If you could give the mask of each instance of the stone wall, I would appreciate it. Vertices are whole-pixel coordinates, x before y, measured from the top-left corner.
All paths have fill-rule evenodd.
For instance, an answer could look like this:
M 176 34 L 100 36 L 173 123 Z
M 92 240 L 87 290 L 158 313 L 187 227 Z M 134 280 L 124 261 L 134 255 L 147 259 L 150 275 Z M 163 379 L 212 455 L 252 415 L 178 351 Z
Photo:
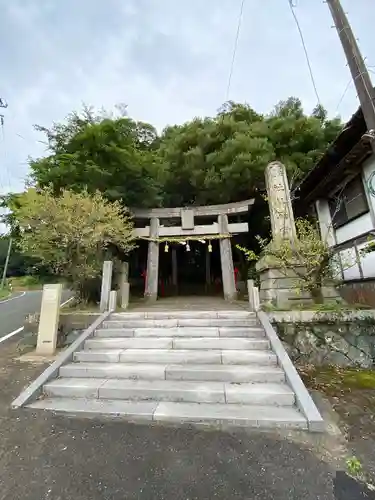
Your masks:
M 270 319 L 292 360 L 303 364 L 352 366 L 375 367 L 375 310 L 341 313 L 321 312 L 309 311 L 275 312 L 269 314 Z

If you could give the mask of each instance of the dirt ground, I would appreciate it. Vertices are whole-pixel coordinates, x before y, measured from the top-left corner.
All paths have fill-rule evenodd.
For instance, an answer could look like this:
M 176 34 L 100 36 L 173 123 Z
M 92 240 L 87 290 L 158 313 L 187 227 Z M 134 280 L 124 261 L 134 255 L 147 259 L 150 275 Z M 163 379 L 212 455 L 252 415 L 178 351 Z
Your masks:
M 299 370 L 307 386 L 311 389 L 317 390 L 329 401 L 337 415 L 339 427 L 346 439 L 353 456 L 357 457 L 362 463 L 367 472 L 375 483 L 375 371 L 367 370 L 328 368 L 317 369 L 310 367 L 300 367 Z

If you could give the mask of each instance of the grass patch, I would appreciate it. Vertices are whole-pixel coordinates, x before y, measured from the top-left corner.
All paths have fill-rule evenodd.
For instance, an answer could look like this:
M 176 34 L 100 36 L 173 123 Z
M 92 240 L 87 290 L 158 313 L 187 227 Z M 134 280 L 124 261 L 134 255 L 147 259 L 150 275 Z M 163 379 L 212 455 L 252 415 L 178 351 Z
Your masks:
M 10 294 L 11 293 L 9 289 L 7 288 L 2 288 L 4 289 L 0 289 L 0 300 L 3 299 L 7 298 Z
M 350 392 L 354 390 L 375 390 L 375 370 L 356 368 L 349 368 L 333 366 L 327 367 L 302 366 L 297 368 L 304 382 L 309 388 L 321 391 L 329 395 L 336 395 L 341 393 Z
M 34 290 L 41 290 L 44 284 L 51 284 L 64 282 L 60 278 L 56 277 L 43 277 L 32 275 L 25 275 L 27 276 L 13 277 L 8 279 L 8 284 L 13 288 L 11 289 L 15 291 Z

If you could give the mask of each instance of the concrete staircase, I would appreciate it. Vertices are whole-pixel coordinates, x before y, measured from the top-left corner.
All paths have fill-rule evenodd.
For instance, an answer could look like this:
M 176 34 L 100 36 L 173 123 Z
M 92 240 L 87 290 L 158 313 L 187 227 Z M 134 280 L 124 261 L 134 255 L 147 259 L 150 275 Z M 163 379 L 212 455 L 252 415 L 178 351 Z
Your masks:
M 254 313 L 241 310 L 229 311 L 190 311 L 131 313 L 112 314 L 94 333 L 93 337 L 85 341 L 83 350 L 74 353 L 73 362 L 60 366 L 59 377 L 44 384 L 42 398 L 32 403 L 28 407 L 73 413 L 106 414 L 120 416 L 132 420 L 146 419 L 155 421 L 190 422 L 268 427 L 307 428 L 307 420 L 295 405 L 296 399 L 293 390 L 287 385 L 284 371 L 278 364 L 276 355 L 271 350 L 269 342 Z

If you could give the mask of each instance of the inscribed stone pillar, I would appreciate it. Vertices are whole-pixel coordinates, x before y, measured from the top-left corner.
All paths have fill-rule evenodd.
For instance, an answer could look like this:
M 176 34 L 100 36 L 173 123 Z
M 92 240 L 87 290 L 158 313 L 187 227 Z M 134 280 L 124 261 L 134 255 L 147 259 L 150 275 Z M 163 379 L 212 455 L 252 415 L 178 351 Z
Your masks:
M 172 247 L 171 255 L 172 257 L 172 285 L 177 289 L 178 284 L 178 280 L 177 257 L 177 249 L 174 247 Z
M 43 289 L 41 309 L 39 322 L 37 342 L 36 353 L 42 355 L 53 355 L 56 350 L 57 338 L 59 322 L 59 314 L 61 298 L 62 286 L 61 284 L 52 284 L 48 285 L 44 285 Z
M 220 241 L 220 250 L 222 273 L 223 291 L 225 300 L 235 300 L 237 297 L 237 293 L 235 284 L 234 271 L 233 261 L 232 254 L 231 242 L 230 238 L 221 238 Z M 218 220 L 219 230 L 220 234 L 229 234 L 228 219 L 227 215 L 219 215 Z
M 296 239 L 296 230 L 291 201 L 289 186 L 285 166 L 280 162 L 275 161 L 270 163 L 267 167 L 265 173 L 269 208 L 273 240 L 284 239 L 292 240 Z
M 158 293 L 158 279 L 159 257 L 159 245 L 158 241 L 154 241 L 151 240 L 150 239 L 148 249 L 147 272 L 145 294 L 145 298 L 151 301 L 156 301 Z M 150 238 L 157 239 L 159 234 L 159 218 L 152 218 L 150 222 Z
M 101 312 L 108 310 L 109 300 L 110 291 L 111 291 L 112 278 L 113 262 L 111 261 L 104 261 L 103 265 L 102 278 L 101 290 L 100 307 Z
M 266 169 L 265 174 L 268 200 L 272 233 L 272 240 L 270 245 L 278 245 L 283 240 L 288 240 L 292 246 L 297 237 L 294 217 L 292 207 L 290 193 L 285 166 L 281 163 L 276 161 L 269 164 Z M 296 301 L 307 298 L 302 294 L 298 294 L 296 289 L 298 286 L 298 278 L 294 270 L 295 267 L 291 261 L 291 269 L 280 269 L 280 265 L 268 258 L 262 258 L 256 263 L 256 268 L 259 273 L 260 279 L 260 297 L 263 302 L 270 302 L 277 306 L 283 306 L 289 304 L 290 300 Z

